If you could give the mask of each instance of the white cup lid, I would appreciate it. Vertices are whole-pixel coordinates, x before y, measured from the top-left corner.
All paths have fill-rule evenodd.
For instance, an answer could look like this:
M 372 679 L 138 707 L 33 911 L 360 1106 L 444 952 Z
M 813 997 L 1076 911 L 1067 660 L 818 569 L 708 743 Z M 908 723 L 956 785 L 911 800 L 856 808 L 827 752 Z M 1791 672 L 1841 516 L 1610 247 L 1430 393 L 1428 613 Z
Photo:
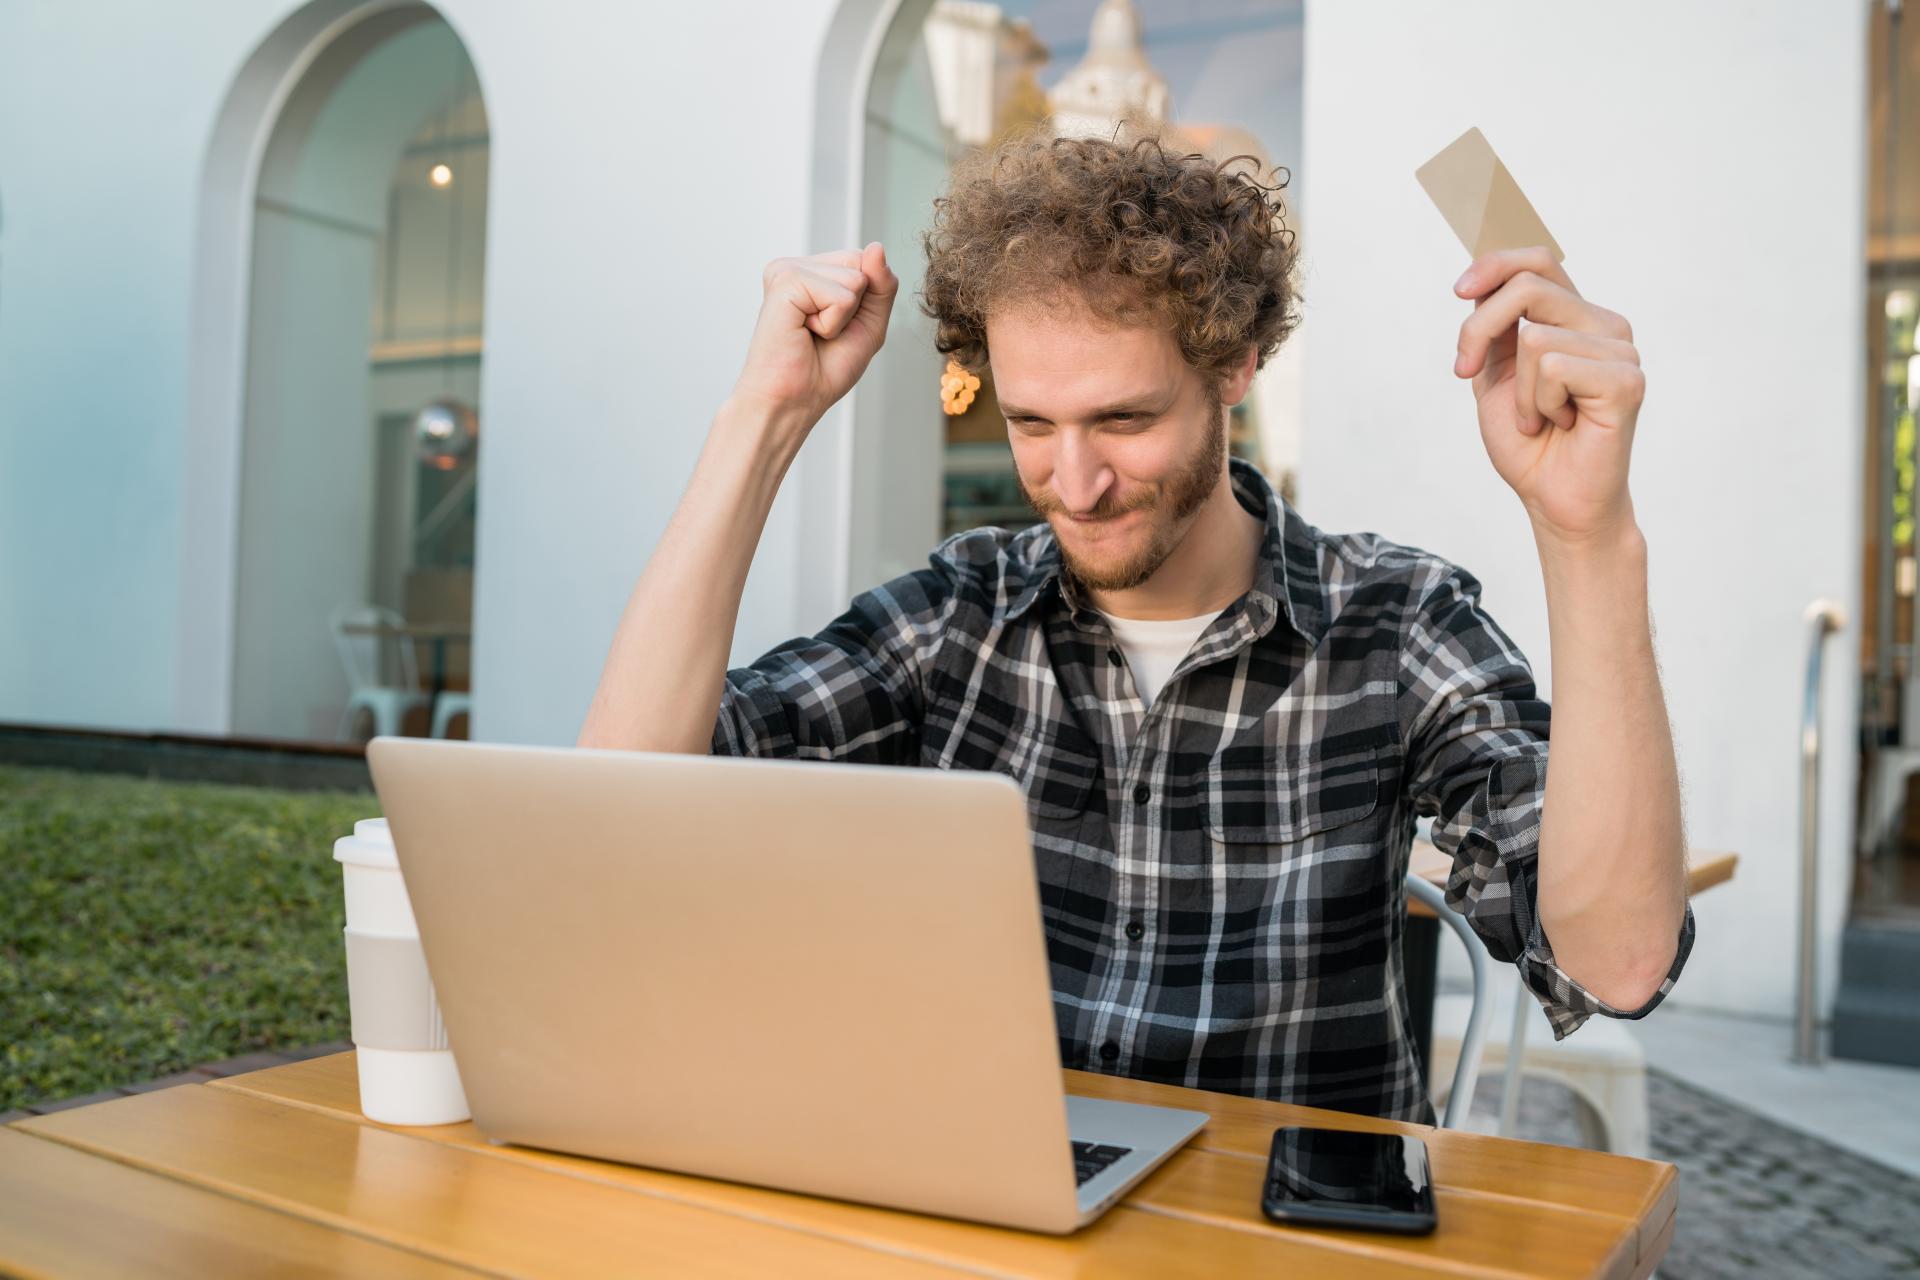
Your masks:
M 354 835 L 335 840 L 334 859 L 343 863 L 397 869 L 398 864 L 387 820 L 382 817 L 360 820 L 355 823 Z

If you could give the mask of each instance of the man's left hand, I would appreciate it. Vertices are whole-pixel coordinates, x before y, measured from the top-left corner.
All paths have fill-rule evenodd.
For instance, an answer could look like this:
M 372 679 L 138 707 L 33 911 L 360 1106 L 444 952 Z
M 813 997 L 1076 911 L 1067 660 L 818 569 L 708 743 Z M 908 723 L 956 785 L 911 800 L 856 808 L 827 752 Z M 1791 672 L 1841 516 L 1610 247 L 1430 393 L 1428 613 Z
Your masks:
M 1584 299 L 1546 248 L 1530 248 L 1490 253 L 1477 258 L 1455 285 L 1456 294 L 1475 301 L 1475 311 L 1461 326 L 1455 375 L 1472 378 L 1483 442 L 1497 472 L 1521 498 L 1538 532 L 1575 545 L 1605 538 L 1634 524 L 1627 482 L 1632 436 L 1646 385 L 1626 318 Z

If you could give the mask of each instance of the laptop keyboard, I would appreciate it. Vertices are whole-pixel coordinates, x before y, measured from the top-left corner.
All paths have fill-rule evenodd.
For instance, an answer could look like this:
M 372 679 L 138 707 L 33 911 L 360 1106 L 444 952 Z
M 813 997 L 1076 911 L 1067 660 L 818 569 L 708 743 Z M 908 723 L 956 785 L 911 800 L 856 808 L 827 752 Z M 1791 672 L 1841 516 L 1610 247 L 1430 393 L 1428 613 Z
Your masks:
M 1131 1153 L 1132 1149 L 1128 1148 L 1075 1141 L 1072 1145 L 1076 1172 L 1076 1185 L 1082 1185 L 1122 1157 Z

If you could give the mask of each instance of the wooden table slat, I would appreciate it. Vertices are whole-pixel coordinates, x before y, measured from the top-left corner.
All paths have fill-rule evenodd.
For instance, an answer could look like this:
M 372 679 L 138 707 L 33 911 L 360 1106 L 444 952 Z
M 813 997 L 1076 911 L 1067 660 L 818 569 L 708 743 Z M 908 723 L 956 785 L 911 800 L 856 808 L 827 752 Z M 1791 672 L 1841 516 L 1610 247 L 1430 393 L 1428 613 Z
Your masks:
M 406 1251 L 71 1148 L 11 1127 L 0 1128 L 0 1274 L 80 1280 L 134 1276 L 196 1280 L 217 1276 L 296 1275 L 384 1276 L 402 1278 L 470 1277 L 481 1273 Z
M 415 1261 L 540 1275 L 592 1275 L 614 1269 L 749 1275 L 906 1275 L 1161 1276 L 1244 1272 L 1373 1276 L 1645 1276 L 1672 1241 L 1676 1178 L 1670 1165 L 1076 1072 L 1063 1073 L 1072 1093 L 1206 1109 L 1213 1118 L 1205 1131 L 1093 1226 L 1066 1238 L 1047 1236 L 484 1142 L 472 1124 L 410 1129 L 375 1124 L 360 1114 L 353 1054 L 348 1053 L 37 1117 L 0 1136 L 56 1153 L 73 1177 L 127 1179 L 280 1226 L 312 1242 L 332 1238 Z M 1258 1193 L 1271 1128 L 1288 1122 L 1419 1132 L 1433 1153 L 1441 1228 L 1425 1239 L 1278 1227 L 1258 1212 Z M 67 1195 L 71 1213 L 118 1211 L 122 1196 L 76 1190 Z M 377 1268 L 346 1261 L 309 1268 L 316 1274 L 350 1274 Z M 248 1244 L 246 1231 L 206 1229 L 207 1237 Z M 182 1217 L 182 1239 L 196 1236 L 190 1217 Z M 41 1200 L 63 1194 L 42 1184 Z
M 1647 1233 L 1645 1245 L 1633 1273 L 1634 1280 L 1646 1280 L 1653 1275 L 1658 1264 L 1672 1243 L 1677 1223 L 1677 1206 L 1676 1211 L 1668 1215 L 1663 1226 Z
M 183 1086 L 15 1122 L 27 1133 L 347 1231 L 465 1266 L 518 1275 L 601 1277 L 612 1274 L 826 1277 L 952 1275 L 947 1269 L 851 1244 L 563 1176 L 524 1162 L 492 1159 L 376 1126 L 359 1124 L 233 1090 Z
M 1688 885 L 1689 895 L 1696 895 L 1708 889 L 1731 880 L 1737 868 L 1738 858 L 1737 853 L 1700 850 L 1690 850 Z
M 975 1275 L 1161 1277 L 1188 1275 L 1298 1273 L 1335 1266 L 1343 1276 L 1405 1280 L 1436 1275 L 1433 1267 L 1329 1250 L 1309 1239 L 1227 1232 L 1191 1220 L 1121 1207 L 1072 1237 L 1057 1237 L 904 1213 L 550 1153 L 450 1141 L 446 1135 L 471 1125 L 403 1129 L 358 1122 L 249 1094 L 234 1082 L 148 1094 L 169 1104 L 134 1116 L 126 1099 L 20 1123 L 67 1143 L 348 1228 L 455 1259 L 487 1258 L 503 1270 L 542 1275 L 601 1275 L 611 1270 L 671 1274 L 887 1275 L 950 1274 L 949 1265 Z M 578 1237 L 614 1232 L 652 1243 L 663 1215 L 678 1215 L 698 1229 L 679 1233 L 671 1257 L 643 1247 L 617 1258 L 600 1249 L 585 1257 Z M 343 1128 L 380 1139 L 349 1160 L 338 1153 Z M 224 1110 L 182 1104 L 191 1093 L 228 1101 Z M 295 1155 L 294 1170 L 270 1168 L 275 1150 Z M 805 1251 L 810 1246 L 838 1249 L 824 1266 Z M 456 1196 L 462 1209 L 454 1219 L 442 1201 Z
M 1070 1276 L 1092 1266 L 1102 1276 L 1161 1276 L 1199 1256 L 1212 1268 L 1226 1259 L 1219 1228 L 1248 1230 L 1260 1243 L 1242 1242 L 1248 1265 L 1339 1267 L 1343 1275 L 1431 1275 L 1455 1272 L 1480 1276 L 1510 1275 L 1511 1250 L 1488 1244 L 1569 1216 L 1558 1207 L 1500 1205 L 1484 1197 L 1444 1193 L 1443 1226 L 1430 1240 L 1410 1242 L 1384 1236 L 1275 1227 L 1256 1209 L 1262 1162 L 1194 1149 L 1177 1154 L 1105 1218 L 1067 1240 L 1018 1231 L 776 1191 L 558 1153 L 488 1144 L 470 1123 L 396 1131 L 501 1159 L 522 1161 L 682 1202 L 891 1249 L 950 1265 L 1004 1269 L 1021 1275 Z M 1613 1258 L 1623 1237 L 1619 1224 L 1610 1220 L 1582 1221 L 1575 1215 L 1568 1231 L 1554 1233 L 1556 1257 L 1608 1259 L 1600 1274 L 1625 1275 Z M 1591 1267 L 1564 1268 L 1557 1262 L 1534 1275 L 1593 1275 Z M 246 1092 L 244 1079 L 219 1086 Z M 1152 1220 L 1154 1212 L 1178 1222 Z
M 1141 1081 L 1066 1070 L 1067 1090 L 1151 1105 L 1201 1107 L 1211 1116 L 1208 1126 L 1193 1142 L 1199 1148 L 1266 1160 L 1274 1128 L 1291 1124 L 1417 1134 L 1427 1143 L 1436 1186 L 1522 1202 L 1577 1209 L 1635 1224 L 1639 1256 L 1652 1247 L 1659 1225 L 1672 1217 L 1677 1202 L 1678 1177 L 1673 1165 L 1603 1152 L 1509 1139 L 1461 1130 L 1448 1130 L 1358 1115 L 1331 1115 L 1324 1111 L 1232 1095 L 1192 1091 Z M 265 1081 L 278 1073 L 264 1071 L 251 1078 Z M 344 1064 L 320 1070 L 339 1072 Z
M 1007 1269 L 1023 1274 L 1070 1274 L 1093 1256 L 1108 1257 L 1107 1238 L 1129 1237 L 1127 1247 L 1110 1255 L 1117 1274 L 1152 1274 L 1165 1268 L 1136 1266 L 1139 1244 L 1129 1208 L 1206 1229 L 1199 1247 L 1215 1251 L 1226 1227 L 1249 1240 L 1287 1243 L 1295 1259 L 1371 1274 L 1456 1272 L 1627 1276 L 1638 1264 L 1641 1220 L 1661 1221 L 1671 1213 L 1672 1166 L 1597 1153 L 1512 1141 L 1070 1071 L 1066 1086 L 1075 1093 L 1204 1108 L 1216 1118 L 1193 1144 L 1133 1192 L 1123 1207 L 1074 1237 L 1070 1264 L 1062 1266 L 1057 1239 L 846 1204 L 553 1153 L 487 1145 L 471 1124 L 394 1131 L 557 1169 L 696 1204 L 911 1252 L 938 1261 Z M 1429 1142 L 1442 1195 L 1441 1229 L 1426 1240 L 1276 1227 L 1259 1214 L 1257 1192 L 1272 1128 L 1287 1122 L 1418 1132 Z M 211 1087 L 248 1092 L 362 1123 L 352 1056 L 344 1054 L 237 1077 Z M 1168 1220 L 1153 1229 L 1163 1234 L 1176 1229 Z

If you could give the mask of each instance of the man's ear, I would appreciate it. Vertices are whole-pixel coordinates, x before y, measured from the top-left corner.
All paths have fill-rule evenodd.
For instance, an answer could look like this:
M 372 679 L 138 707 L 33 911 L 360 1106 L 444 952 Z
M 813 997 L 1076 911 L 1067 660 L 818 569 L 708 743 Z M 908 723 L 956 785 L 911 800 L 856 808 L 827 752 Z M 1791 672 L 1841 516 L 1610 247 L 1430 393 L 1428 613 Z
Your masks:
M 1237 405 L 1245 398 L 1258 365 L 1258 349 L 1250 344 L 1243 358 L 1223 380 L 1220 388 L 1222 403 L 1227 406 Z

